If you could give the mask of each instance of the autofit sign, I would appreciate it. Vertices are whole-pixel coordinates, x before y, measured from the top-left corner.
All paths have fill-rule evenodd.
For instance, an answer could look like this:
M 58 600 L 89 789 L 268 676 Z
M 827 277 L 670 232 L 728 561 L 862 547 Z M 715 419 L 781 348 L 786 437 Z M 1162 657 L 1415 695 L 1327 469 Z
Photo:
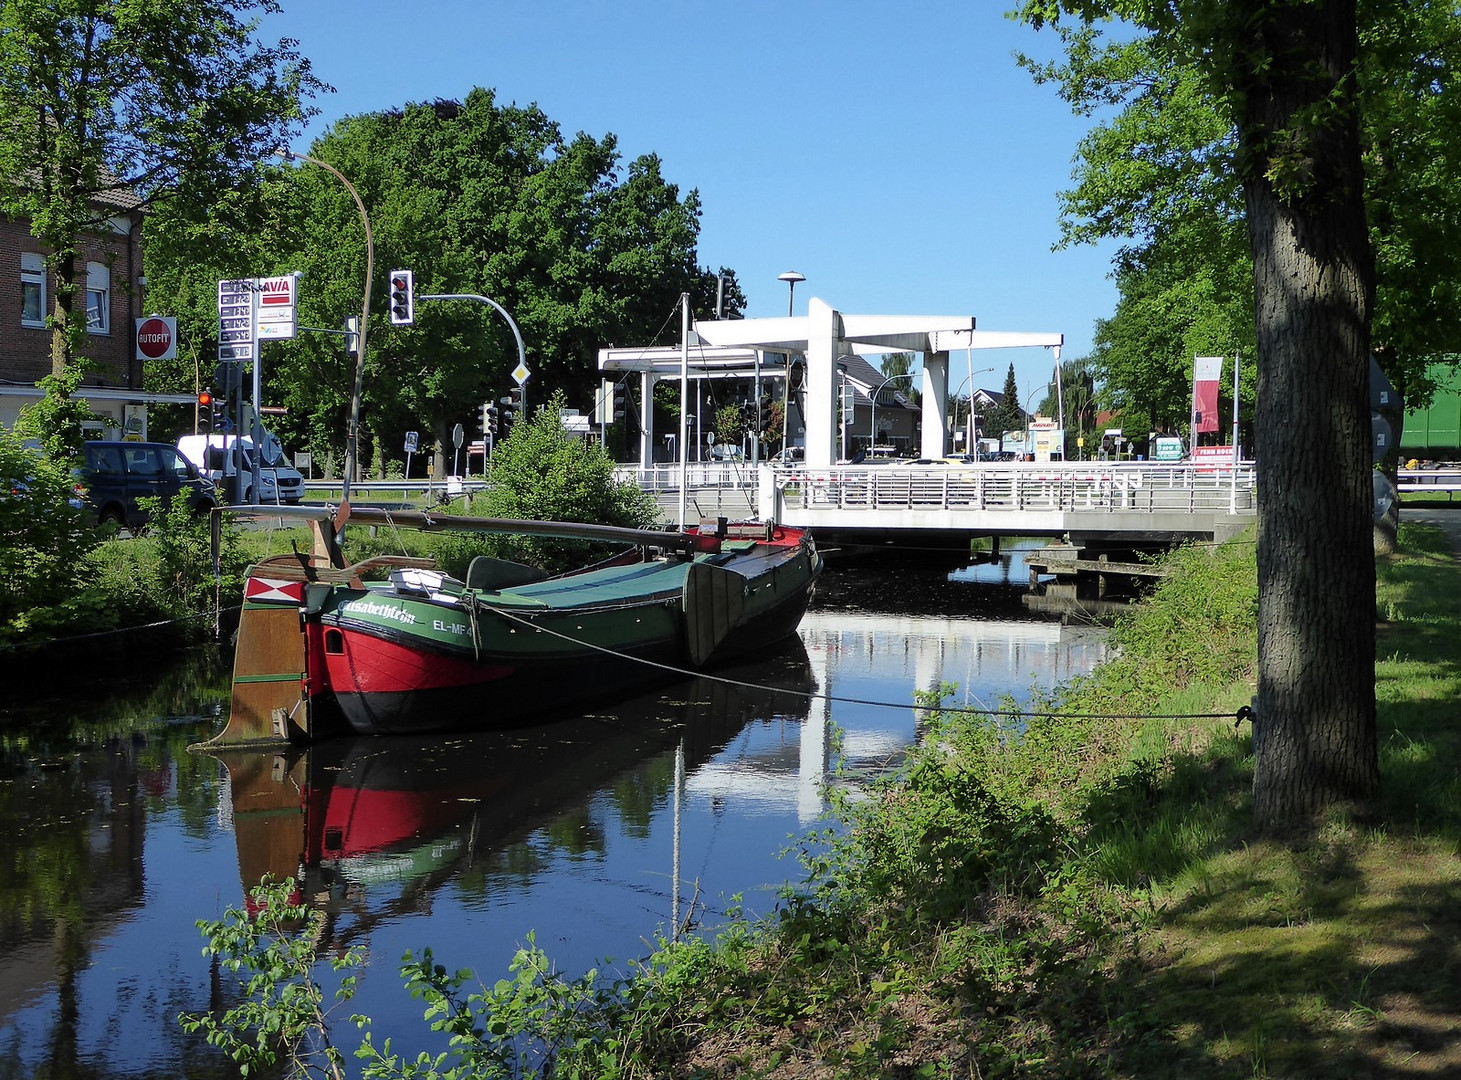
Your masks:
M 170 360 L 176 358 L 177 344 L 177 321 L 175 317 L 149 316 L 135 319 L 135 359 L 140 360 Z

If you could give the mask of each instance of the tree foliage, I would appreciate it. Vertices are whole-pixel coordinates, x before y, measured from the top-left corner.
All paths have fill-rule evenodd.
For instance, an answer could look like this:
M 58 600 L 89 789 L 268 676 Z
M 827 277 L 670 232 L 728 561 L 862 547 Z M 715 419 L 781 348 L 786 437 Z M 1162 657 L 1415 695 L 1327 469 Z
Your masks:
M 311 145 L 308 156 L 337 168 L 358 190 L 369 217 L 375 255 L 371 311 L 384 312 L 385 278 L 392 267 L 415 270 L 416 324 L 406 329 L 373 316 L 367 335 L 365 426 L 377 441 L 396 446 L 403 431 L 425 429 L 441 450 L 456 422 L 475 427 L 482 403 L 501 396 L 521 358 L 532 372 L 528 390 L 533 399 L 559 389 L 582 408 L 598 383 L 596 352 L 610 342 L 652 342 L 665 327 L 680 293 L 689 292 L 698 310 L 709 316 L 720 293 L 725 315 L 736 316 L 745 300 L 731 270 L 707 271 L 696 265 L 700 199 L 665 180 L 660 159 L 650 154 L 622 164 L 614 135 L 568 137 L 538 107 L 499 103 L 491 90 L 476 88 L 460 101 L 442 100 L 343 118 Z M 262 243 L 232 236 L 222 238 L 230 267 L 252 259 L 248 276 L 301 270 L 300 318 L 307 325 L 336 329 L 360 312 L 366 251 L 364 225 L 350 192 L 330 172 L 307 163 L 277 173 L 254 209 L 261 211 Z M 341 444 L 354 369 L 337 336 L 305 335 L 293 343 L 268 347 L 267 396 L 290 410 L 282 429 L 295 446 L 312 437 L 316 455 Z M 193 236 L 160 246 L 168 264 L 158 274 L 194 313 L 193 335 L 205 340 L 214 332 L 207 298 L 188 263 Z M 494 307 L 476 300 L 419 300 L 447 294 L 485 295 L 507 312 L 522 333 L 523 355 L 508 323 Z M 164 232 L 182 223 L 166 218 Z
M 25 445 L 18 435 L 0 428 L 0 573 L 7 585 L 0 598 L 0 642 L 22 637 L 46 623 L 46 613 L 79 591 L 71 573 L 87 553 L 99 543 L 103 536 L 87 526 L 83 509 L 73 505 L 73 479 L 66 459 L 55 459 Z
M 1008 366 L 1000 402 L 987 412 L 984 419 L 984 427 L 991 437 L 1000 438 L 1005 432 L 1023 428 L 1025 424 L 1025 417 L 1020 405 L 1019 394 L 1013 363 Z
M 1220 72 L 1234 64 L 1238 49 L 1209 4 L 1190 2 L 1175 5 L 1023 4 L 1020 14 L 1029 21 L 1056 26 L 1065 55 L 1052 64 L 1021 58 L 1038 81 L 1052 84 L 1079 113 L 1100 118 L 1080 144 L 1073 186 L 1060 197 L 1063 244 L 1115 239 L 1123 243 L 1115 262 L 1120 298 L 1115 316 L 1098 324 L 1095 357 L 1107 407 L 1149 414 L 1156 428 L 1185 419 L 1194 355 L 1238 355 L 1244 364 L 1244 410 L 1252 408 L 1254 340 L 1252 276 L 1242 184 L 1253 150 L 1243 151 L 1238 135 L 1240 101 L 1228 91 Z M 1461 330 L 1461 195 L 1446 163 L 1461 158 L 1461 98 L 1455 86 L 1461 51 L 1456 0 L 1368 0 L 1358 5 L 1359 60 L 1354 71 L 1369 235 L 1376 257 L 1376 297 L 1372 331 L 1374 352 L 1409 405 L 1424 406 L 1434 388 L 1425 371 L 1427 357 L 1451 348 Z M 1098 18 L 1109 13 L 1126 19 L 1108 32 Z M 1061 21 L 1060 10 L 1080 16 Z M 1193 48 L 1201 38 L 1215 45 Z
M 278 11 L 276 0 L 7 0 L 0 8 L 0 215 L 29 222 L 34 235 L 48 248 L 47 262 L 57 282 L 50 313 L 53 373 L 60 374 L 85 345 L 85 322 L 72 318 L 78 290 L 78 252 L 85 233 L 106 231 L 108 218 L 136 199 L 145 207 L 175 198 L 190 203 L 198 217 L 219 192 L 237 187 L 260 156 L 285 139 L 307 113 L 307 100 L 322 87 L 289 40 L 268 47 L 257 40 L 254 13 Z
M 1040 414 L 1051 417 L 1063 417 L 1067 456 L 1074 456 L 1078 448 L 1075 440 L 1084 438 L 1087 451 L 1092 448 L 1094 441 L 1092 437 L 1096 430 L 1097 404 L 1092 364 L 1088 357 L 1060 362 L 1060 386 L 1051 385 L 1037 410 Z
M 639 528 L 650 527 L 658 518 L 655 501 L 632 482 L 621 483 L 613 476 L 614 463 L 601 446 L 570 435 L 560 420 L 566 397 L 558 391 L 526 421 L 519 421 L 496 449 L 489 476 L 490 484 L 481 501 L 481 512 L 489 517 L 580 522 Z M 498 555 L 554 569 L 567 569 L 585 562 L 583 543 L 524 537 L 492 537 L 491 549 Z

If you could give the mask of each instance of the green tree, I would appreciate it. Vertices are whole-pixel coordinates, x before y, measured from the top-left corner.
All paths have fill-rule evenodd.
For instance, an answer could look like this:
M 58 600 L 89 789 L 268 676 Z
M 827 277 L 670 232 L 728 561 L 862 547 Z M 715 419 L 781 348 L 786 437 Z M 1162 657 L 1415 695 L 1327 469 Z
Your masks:
M 1374 252 L 1366 225 L 1360 114 L 1359 32 L 1354 0 L 1189 0 L 1173 5 L 1154 0 L 1116 5 L 1102 0 L 1030 0 L 1019 13 L 1033 25 L 1065 25 L 1067 54 L 1082 76 L 1069 85 L 1073 101 L 1119 103 L 1129 91 L 1138 102 L 1171 86 L 1159 73 L 1186 69 L 1200 77 L 1189 84 L 1212 95 L 1231 135 L 1230 152 L 1213 159 L 1152 147 L 1134 156 L 1134 182 L 1115 185 L 1095 202 L 1155 225 L 1163 219 L 1146 213 L 1180 185 L 1161 185 L 1158 171 L 1216 177 L 1219 165 L 1230 167 L 1241 188 L 1253 269 L 1258 376 L 1256 418 L 1259 503 L 1259 661 L 1254 790 L 1255 823 L 1263 830 L 1307 821 L 1329 806 L 1372 796 L 1378 779 L 1374 687 L 1374 575 L 1367 383 L 1375 286 Z M 1140 61 L 1114 80 L 1089 31 L 1093 20 L 1121 16 L 1123 39 L 1141 47 Z
M 754 415 L 748 425 L 745 408 L 739 403 L 728 403 L 716 407 L 713 418 L 713 429 L 717 443 L 724 444 L 739 445 L 746 435 L 750 427 L 754 425 Z
M 522 334 L 533 399 L 558 389 L 583 408 L 597 385 L 596 352 L 605 342 L 650 340 L 684 291 L 713 307 L 717 276 L 696 266 L 700 200 L 664 180 L 659 159 L 647 154 L 621 167 L 615 136 L 565 138 L 557 125 L 535 106 L 502 105 L 490 90 L 477 88 L 460 101 L 439 101 L 344 118 L 308 151 L 349 177 L 367 206 L 376 249 L 375 312 L 381 312 L 389 267 L 412 267 L 419 294 L 477 294 L 491 298 L 510 314 Z M 373 321 L 368 335 L 366 424 L 394 444 L 404 429 L 429 429 L 440 453 L 455 422 L 472 423 L 484 401 L 500 396 L 519 360 L 517 341 L 505 319 L 489 305 L 468 301 L 423 301 L 416 305 L 416 325 L 407 329 Z M 359 308 L 365 236 L 358 211 L 345 188 L 324 170 L 307 166 L 289 172 L 290 206 L 271 245 L 276 263 L 305 272 L 300 315 L 314 325 L 336 327 Z M 314 424 L 339 434 L 351 380 L 339 341 L 315 337 L 279 347 L 273 378 L 290 410 L 288 426 Z M 731 311 L 744 301 L 729 272 Z
M 1084 439 L 1087 452 L 1092 448 L 1096 429 L 1097 403 L 1092 366 L 1088 358 L 1060 362 L 1060 387 L 1052 385 L 1037 409 L 1041 414 L 1053 417 L 1063 416 L 1067 456 L 1075 458 L 1078 447 L 1076 439 Z
M 1153 426 L 1170 426 L 1187 415 L 1193 355 L 1238 355 L 1244 367 L 1244 410 L 1251 408 L 1255 349 L 1251 257 L 1240 163 L 1237 112 L 1203 60 L 1159 27 L 1156 32 L 1103 34 L 1101 24 L 1078 20 L 1060 25 L 1065 57 L 1052 64 L 1021 58 L 1039 81 L 1053 83 L 1078 112 L 1103 117 L 1080 143 L 1073 188 L 1061 194 L 1063 243 L 1121 240 L 1115 268 L 1121 299 L 1116 315 L 1098 326 L 1097 366 L 1108 406 L 1154 417 Z M 1428 358 L 1449 348 L 1461 331 L 1461 196 L 1445 163 L 1461 157 L 1461 95 L 1456 94 L 1458 8 L 1454 0 L 1404 4 L 1374 0 L 1358 5 L 1356 20 L 1361 61 L 1354 72 L 1369 235 L 1377 256 L 1372 349 L 1409 405 L 1425 405 L 1435 386 L 1425 373 Z M 1173 10 L 1200 34 L 1204 4 L 1182 4 Z M 1094 19 L 1110 4 L 1062 5 Z M 1136 24 L 1150 29 L 1156 22 L 1138 14 Z
M 490 474 L 491 483 L 480 504 L 485 516 L 521 519 L 581 522 L 639 528 L 651 526 L 658 518 L 656 503 L 634 483 L 619 483 L 613 475 L 614 463 L 600 446 L 569 435 L 559 418 L 567 400 L 559 390 L 526 421 L 519 421 L 496 449 Z M 566 569 L 584 562 L 584 546 L 581 542 L 510 536 L 491 538 L 493 551 L 501 556 L 557 569 Z
M 85 346 L 85 319 L 75 319 L 80 248 L 85 233 L 104 231 L 121 192 L 147 206 L 175 197 L 205 207 L 218 191 L 235 186 L 262 154 L 283 142 L 307 113 L 305 102 L 322 87 L 289 41 L 270 46 L 258 43 L 253 13 L 278 11 L 276 0 L 7 0 L 0 8 L 0 215 L 29 222 L 34 236 L 48 248 L 47 263 L 57 282 L 50 311 L 53 374 L 61 375 Z
M 1117 259 L 1118 302 L 1115 315 L 1098 323 L 1091 361 L 1104 407 L 1121 416 L 1130 428 L 1145 424 L 1145 430 L 1179 430 L 1189 422 L 1194 357 L 1214 355 L 1235 356 L 1242 365 L 1243 416 L 1251 415 L 1256 372 L 1252 299 L 1252 265 L 1241 223 L 1215 222 L 1211 218 L 1191 217 L 1175 222 L 1170 229 L 1139 250 L 1124 251 Z
M 0 428 L 0 539 L 0 571 L 7 585 L 0 599 L 0 643 L 18 640 L 67 622 L 68 607 L 78 601 L 83 586 L 73 571 L 105 535 L 87 526 L 84 511 L 72 505 L 74 480 L 68 468 L 58 460 L 26 446 L 17 434 Z
M 990 437 L 999 438 L 1007 431 L 1022 429 L 1025 425 L 1025 418 L 1019 402 L 1019 393 L 1013 363 L 1008 368 L 1000 402 L 985 414 L 983 428 Z
M 884 355 L 879 368 L 885 380 L 889 380 L 886 385 L 885 394 L 895 391 L 903 393 L 915 406 L 921 404 L 921 393 L 917 384 L 918 380 L 912 369 L 914 358 L 913 353 L 902 352 Z M 880 404 L 887 403 L 880 397 Z

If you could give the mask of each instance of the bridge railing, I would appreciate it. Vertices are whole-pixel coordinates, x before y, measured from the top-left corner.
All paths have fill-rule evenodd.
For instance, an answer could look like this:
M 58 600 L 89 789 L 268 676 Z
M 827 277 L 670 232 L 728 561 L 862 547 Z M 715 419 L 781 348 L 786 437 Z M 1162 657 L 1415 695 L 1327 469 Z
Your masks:
M 758 485 L 757 469 L 748 462 L 702 462 L 688 464 L 686 468 L 686 483 L 689 488 L 734 488 L 755 490 Z M 614 471 L 615 478 L 621 481 L 632 482 L 651 493 L 679 491 L 681 472 L 677 464 L 662 464 L 643 466 L 629 464 L 616 467 Z
M 1422 496 L 1434 496 L 1444 493 L 1449 502 L 1454 492 L 1461 491 L 1461 467 L 1453 467 L 1399 469 L 1397 476 L 1397 488 L 1400 493 Z
M 1251 463 L 1232 465 L 1136 462 L 1027 463 L 842 465 L 823 468 L 764 466 L 755 471 L 746 463 L 692 463 L 686 471 L 687 489 L 699 492 L 720 488 L 742 490 L 755 505 L 759 477 L 771 477 L 783 508 L 798 510 L 994 510 L 1248 512 L 1255 506 L 1255 471 Z M 681 473 L 678 465 L 639 466 L 619 466 L 615 475 L 662 497 L 679 491 Z
M 477 493 L 486 489 L 487 483 L 480 477 L 452 477 L 444 479 L 423 478 L 410 480 L 360 481 L 352 483 L 351 490 L 359 501 L 362 492 L 374 499 L 380 499 L 389 494 L 403 501 L 419 495 L 431 499 Z M 342 491 L 342 482 L 338 479 L 304 480 L 304 488 L 312 500 L 321 501 L 338 498 Z
M 995 510 L 1243 512 L 1254 507 L 1255 478 L 1252 465 L 1227 466 L 1143 463 L 990 463 L 974 465 L 846 466 L 777 472 L 783 506 L 800 509 Z

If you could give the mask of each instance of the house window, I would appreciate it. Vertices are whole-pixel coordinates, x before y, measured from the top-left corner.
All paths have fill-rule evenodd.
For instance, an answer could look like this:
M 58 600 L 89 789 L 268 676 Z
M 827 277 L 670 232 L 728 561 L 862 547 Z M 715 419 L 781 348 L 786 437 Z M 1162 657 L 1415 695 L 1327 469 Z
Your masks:
M 21 253 L 21 283 L 22 303 L 21 322 L 23 326 L 36 327 L 45 327 L 46 279 L 44 258 L 37 254 Z
M 87 263 L 87 279 L 86 300 L 88 329 L 94 334 L 108 334 L 110 329 L 110 272 L 103 263 Z

